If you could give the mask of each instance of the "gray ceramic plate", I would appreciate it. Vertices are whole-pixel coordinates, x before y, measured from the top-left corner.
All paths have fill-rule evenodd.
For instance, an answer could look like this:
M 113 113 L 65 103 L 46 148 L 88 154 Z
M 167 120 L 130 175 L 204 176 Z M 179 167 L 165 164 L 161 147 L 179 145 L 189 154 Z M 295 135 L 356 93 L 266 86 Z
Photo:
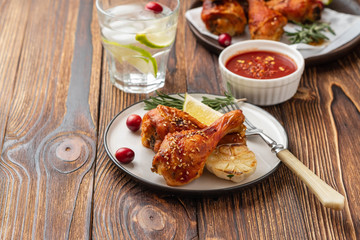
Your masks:
M 239 189 L 257 182 L 265 178 L 275 171 L 279 165 L 280 161 L 271 151 L 269 147 L 257 136 L 249 137 L 247 142 L 250 149 L 255 153 L 258 163 L 256 171 L 251 176 L 240 183 L 236 183 L 221 179 L 212 174 L 205 169 L 203 175 L 189 184 L 179 187 L 172 187 L 167 185 L 161 176 L 150 171 L 154 152 L 141 144 L 140 131 L 133 133 L 126 126 L 126 119 L 131 114 L 137 114 L 142 116 L 146 113 L 143 102 L 139 102 L 125 109 L 116 116 L 108 125 L 104 137 L 104 143 L 106 151 L 113 162 L 121 169 L 125 172 L 141 182 L 152 187 L 170 192 L 197 194 L 217 194 Z M 280 143 L 287 147 L 288 142 L 286 133 L 282 126 L 274 117 L 264 110 L 258 107 L 248 103 L 242 103 L 241 106 L 245 116 L 254 124 L 262 129 Z M 135 159 L 129 164 L 122 164 L 117 161 L 114 155 L 116 150 L 121 147 L 128 147 L 135 151 Z M 217 95 L 201 94 L 190 94 L 200 100 L 202 96 L 213 97 Z

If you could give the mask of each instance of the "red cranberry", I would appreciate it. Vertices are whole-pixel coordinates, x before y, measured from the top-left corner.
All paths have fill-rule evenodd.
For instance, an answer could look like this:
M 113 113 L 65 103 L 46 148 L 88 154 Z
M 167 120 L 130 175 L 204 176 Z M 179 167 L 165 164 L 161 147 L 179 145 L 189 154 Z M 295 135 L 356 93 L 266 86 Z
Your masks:
M 232 40 L 232 37 L 227 33 L 222 33 L 224 34 L 220 34 L 218 38 L 218 42 L 221 46 L 226 47 L 230 45 Z
M 152 11 L 156 14 L 161 13 L 163 11 L 163 7 L 158 3 L 154 2 L 149 2 L 145 5 L 145 9 Z
M 141 125 L 142 119 L 139 115 L 135 114 L 130 115 L 127 119 L 126 122 L 127 127 L 132 131 L 135 132 L 139 129 Z
M 134 151 L 129 148 L 123 147 L 121 148 L 120 148 L 116 151 L 115 156 L 118 161 L 125 164 L 129 163 L 134 159 L 135 155 Z

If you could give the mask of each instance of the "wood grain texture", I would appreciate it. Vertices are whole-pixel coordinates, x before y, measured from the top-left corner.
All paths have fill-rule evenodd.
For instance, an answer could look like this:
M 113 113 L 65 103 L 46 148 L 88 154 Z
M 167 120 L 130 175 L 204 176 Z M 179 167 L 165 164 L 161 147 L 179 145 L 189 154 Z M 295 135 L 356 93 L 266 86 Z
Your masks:
M 3 139 L 10 106 L 14 88 L 17 70 L 19 66 L 19 60 L 21 53 L 22 46 L 24 38 L 26 25 L 27 23 L 30 6 L 29 2 L 24 3 L 21 1 L 9 1 L 0 4 L 2 13 L 0 16 L 0 26 L 2 26 L 0 30 L 0 80 L 1 88 L 0 97 L 1 109 L 0 122 L 1 126 L 0 131 L 0 146 L 3 146 Z
M 97 122 L 92 120 L 88 99 L 91 92 L 99 92 L 90 89 L 91 75 L 100 67 L 92 64 L 93 45 L 90 28 L 92 20 L 92 1 L 62 1 L 56 2 L 28 1 L 25 6 L 29 4 L 24 16 L 29 12 L 22 42 L 22 53 L 18 60 L 19 61 L 14 92 L 6 128 L 5 138 L 1 158 L 1 172 L 4 183 L 0 186 L 2 195 L 1 208 L 1 239 L 48 239 L 89 238 L 90 231 L 93 170 L 96 148 L 96 131 Z M 21 9 L 23 3 L 18 2 L 18 8 Z
M 359 139 L 359 115 L 360 91 L 359 84 L 360 68 L 359 70 L 360 49 L 358 48 L 349 55 L 334 63 L 328 68 L 322 67 L 323 81 L 319 82 L 319 88 L 328 90 L 319 92 L 323 100 L 322 109 L 327 113 L 325 119 L 329 124 L 329 136 L 331 149 L 337 158 L 333 158 L 332 165 L 337 167 L 333 169 L 340 177 L 337 182 L 343 189 L 347 198 L 348 207 L 342 221 L 342 228 L 346 237 L 350 239 L 360 236 L 359 227 L 359 216 L 353 213 L 359 211 L 359 207 L 354 197 L 360 195 L 360 190 L 355 182 L 359 182 L 359 175 L 354 173 L 357 162 L 357 153 L 359 152 L 356 146 Z
M 360 206 L 358 202 L 360 177 L 357 168 L 360 151 L 359 143 L 360 115 L 360 46 L 356 47 L 351 53 L 325 65 L 307 67 L 295 97 L 282 104 L 264 108 L 282 123 L 289 136 L 289 149 L 309 168 L 346 198 L 345 209 L 339 212 L 324 208 L 307 188 L 284 164 L 275 173 L 258 183 L 233 193 L 195 198 L 183 195 L 173 195 L 155 190 L 141 184 L 120 170 L 108 157 L 103 145 L 105 129 L 110 120 L 124 108 L 153 94 L 143 95 L 127 94 L 112 86 L 109 79 L 105 54 L 101 47 L 99 29 L 94 1 L 87 0 L 39 1 L 2 0 L 0 4 L 0 140 L 1 146 L 0 173 L 0 239 L 360 239 Z M 218 58 L 197 42 L 186 22 L 184 15 L 193 0 L 181 1 L 180 17 L 175 45 L 170 54 L 165 87 L 161 90 L 167 93 L 186 92 L 222 93 L 224 89 L 217 62 Z

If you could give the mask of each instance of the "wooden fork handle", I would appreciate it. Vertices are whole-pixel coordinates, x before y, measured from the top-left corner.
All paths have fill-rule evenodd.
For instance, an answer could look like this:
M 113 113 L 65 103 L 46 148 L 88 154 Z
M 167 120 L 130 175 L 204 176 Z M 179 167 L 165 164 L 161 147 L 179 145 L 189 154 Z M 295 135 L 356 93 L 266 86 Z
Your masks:
M 299 177 L 316 196 L 319 200 L 325 207 L 330 208 L 337 210 L 342 210 L 344 206 L 345 199 L 343 195 L 342 195 L 322 180 L 301 162 L 289 151 L 289 150 L 285 149 L 278 152 L 277 155 L 280 160 L 294 173 Z

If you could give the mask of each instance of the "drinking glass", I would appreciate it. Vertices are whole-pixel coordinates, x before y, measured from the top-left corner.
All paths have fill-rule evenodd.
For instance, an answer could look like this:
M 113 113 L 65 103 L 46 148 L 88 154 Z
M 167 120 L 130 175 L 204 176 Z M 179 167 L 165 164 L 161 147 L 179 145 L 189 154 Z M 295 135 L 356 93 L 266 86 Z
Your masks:
M 162 0 L 152 1 L 130 0 L 97 0 L 96 5 L 98 14 L 102 43 L 106 51 L 109 68 L 110 78 L 113 85 L 125 92 L 134 93 L 148 93 L 164 86 L 169 53 L 173 45 L 175 38 L 179 12 L 180 0 Z

